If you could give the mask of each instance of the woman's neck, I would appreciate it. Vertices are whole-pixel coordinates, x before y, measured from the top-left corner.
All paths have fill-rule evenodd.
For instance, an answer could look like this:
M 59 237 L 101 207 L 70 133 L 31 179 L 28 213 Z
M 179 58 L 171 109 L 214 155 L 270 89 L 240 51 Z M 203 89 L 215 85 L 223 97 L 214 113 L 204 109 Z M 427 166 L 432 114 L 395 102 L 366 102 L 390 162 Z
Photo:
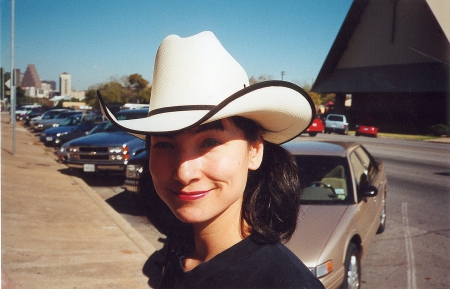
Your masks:
M 213 220 L 212 220 L 205 224 L 194 224 L 194 231 L 195 249 L 193 253 L 185 256 L 184 263 L 184 267 L 185 271 L 190 271 L 198 265 L 211 259 L 220 253 L 231 247 L 246 237 L 243 233 L 241 222 L 241 206 L 235 206 L 237 207 L 231 208 Z

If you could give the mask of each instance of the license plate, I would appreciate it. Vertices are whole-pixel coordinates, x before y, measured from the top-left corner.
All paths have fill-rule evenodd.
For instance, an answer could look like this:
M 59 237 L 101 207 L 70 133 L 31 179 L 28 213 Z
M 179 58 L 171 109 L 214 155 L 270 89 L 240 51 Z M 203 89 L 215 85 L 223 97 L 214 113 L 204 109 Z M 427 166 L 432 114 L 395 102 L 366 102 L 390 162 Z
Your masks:
M 51 137 L 46 137 L 46 141 L 52 141 L 54 139 Z
M 83 167 L 83 171 L 86 172 L 95 172 L 95 165 L 91 164 L 84 164 Z
M 337 125 L 336 124 L 332 124 L 332 127 L 337 127 Z

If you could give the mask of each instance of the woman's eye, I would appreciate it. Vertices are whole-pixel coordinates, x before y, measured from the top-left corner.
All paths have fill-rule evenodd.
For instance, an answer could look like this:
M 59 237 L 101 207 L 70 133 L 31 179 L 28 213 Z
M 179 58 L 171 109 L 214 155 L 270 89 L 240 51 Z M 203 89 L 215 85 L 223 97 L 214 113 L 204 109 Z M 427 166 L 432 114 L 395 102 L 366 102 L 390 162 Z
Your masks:
M 221 142 L 219 140 L 215 139 L 207 139 L 203 141 L 201 147 L 204 147 L 209 148 L 217 146 L 221 144 Z

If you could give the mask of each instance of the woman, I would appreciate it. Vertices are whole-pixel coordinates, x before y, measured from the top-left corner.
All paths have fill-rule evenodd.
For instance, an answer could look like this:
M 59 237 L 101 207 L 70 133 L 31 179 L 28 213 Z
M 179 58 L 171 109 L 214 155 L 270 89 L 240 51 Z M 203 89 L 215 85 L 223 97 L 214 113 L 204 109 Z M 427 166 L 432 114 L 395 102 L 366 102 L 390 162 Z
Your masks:
M 149 164 L 141 183 L 142 198 L 150 222 L 168 239 L 168 252 L 164 262 L 161 288 L 324 288 L 309 271 L 298 258 L 280 242 L 289 240 L 296 227 L 299 205 L 299 183 L 296 165 L 289 153 L 278 145 L 296 137 L 312 122 L 314 116 L 312 102 L 306 93 L 296 85 L 281 81 L 268 81 L 249 86 L 246 72 L 229 54 L 211 32 L 204 32 L 187 38 L 171 35 L 162 42 L 156 55 L 151 99 L 148 118 L 117 121 L 107 108 L 99 94 L 103 111 L 109 119 L 129 132 L 146 139 L 149 152 Z

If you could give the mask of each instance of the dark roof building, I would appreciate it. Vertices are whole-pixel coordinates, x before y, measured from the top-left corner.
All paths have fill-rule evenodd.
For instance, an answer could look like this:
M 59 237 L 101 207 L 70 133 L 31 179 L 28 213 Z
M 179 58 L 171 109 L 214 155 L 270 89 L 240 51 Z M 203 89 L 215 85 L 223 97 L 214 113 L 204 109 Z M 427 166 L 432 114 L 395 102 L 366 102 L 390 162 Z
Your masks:
M 427 133 L 430 126 L 440 123 L 448 124 L 450 86 L 449 82 L 450 72 L 450 1 L 430 0 L 354 0 L 314 84 L 312 90 L 319 93 L 336 93 L 336 111 L 347 114 L 351 125 L 366 124 L 378 126 L 381 132 Z M 352 106 L 347 110 L 344 105 L 346 94 L 352 94 Z

